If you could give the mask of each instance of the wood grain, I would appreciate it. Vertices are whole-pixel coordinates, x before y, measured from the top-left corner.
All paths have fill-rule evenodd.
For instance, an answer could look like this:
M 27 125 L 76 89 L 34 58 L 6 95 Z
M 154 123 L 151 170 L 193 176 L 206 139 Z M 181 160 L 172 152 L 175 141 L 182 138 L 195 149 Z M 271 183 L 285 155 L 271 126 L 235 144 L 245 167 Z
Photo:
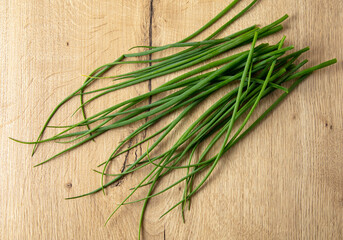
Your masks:
M 141 203 L 120 209 L 106 227 L 102 226 L 109 214 L 144 174 L 140 172 L 124 179 L 118 186 L 109 189 L 106 196 L 99 194 L 67 202 L 64 197 L 73 196 L 99 187 L 99 176 L 90 170 L 109 156 L 112 148 L 138 125 L 109 132 L 100 138 L 39 168 L 31 167 L 64 147 L 54 144 L 42 144 L 34 158 L 30 157 L 31 146 L 14 143 L 8 137 L 33 140 L 56 103 L 83 83 L 83 74 L 88 74 L 95 67 L 113 60 L 134 45 L 162 45 L 180 40 L 204 24 L 227 5 L 227 1 L 219 0 L 160 1 L 156 0 L 47 1 L 32 1 L 4 0 L 0 7 L 0 58 L 1 62 L 0 81 L 0 233 L 1 239 L 136 239 Z M 150 202 L 144 225 L 144 239 L 343 239 L 343 86 L 342 82 L 343 2 L 339 0 L 324 1 L 316 0 L 289 1 L 263 0 L 244 17 L 232 25 L 228 33 L 256 23 L 267 24 L 286 13 L 290 15 L 284 31 L 266 40 L 276 42 L 283 34 L 287 35 L 287 43 L 299 48 L 310 46 L 311 50 L 306 56 L 312 65 L 337 56 L 339 63 L 332 67 L 316 73 L 303 83 L 251 134 L 224 156 L 215 172 L 203 189 L 193 199 L 191 211 L 186 213 L 186 224 L 182 223 L 180 211 L 175 210 L 159 221 L 158 217 L 182 196 L 178 187 Z M 98 101 L 89 108 L 91 112 L 136 95 L 149 91 L 149 82 L 124 90 Z M 70 116 L 79 102 L 75 100 L 61 109 L 52 124 L 64 124 L 71 120 Z M 202 38 L 250 2 L 244 0 L 209 31 L 197 38 Z M 125 157 L 131 162 L 143 149 L 136 149 L 113 164 L 112 169 L 119 169 Z M 151 81 L 152 88 L 172 78 L 168 76 Z M 143 65 L 120 67 L 117 72 L 137 69 Z M 196 116 L 212 103 L 212 99 L 191 115 Z M 263 102 L 265 106 L 270 103 L 270 99 Z M 166 186 L 168 182 L 163 182 L 160 187 Z M 80 113 L 73 118 L 82 118 Z M 188 118 L 188 124 L 195 118 Z M 137 197 L 145 195 L 143 191 Z M 256 111 L 263 111 L 263 106 Z

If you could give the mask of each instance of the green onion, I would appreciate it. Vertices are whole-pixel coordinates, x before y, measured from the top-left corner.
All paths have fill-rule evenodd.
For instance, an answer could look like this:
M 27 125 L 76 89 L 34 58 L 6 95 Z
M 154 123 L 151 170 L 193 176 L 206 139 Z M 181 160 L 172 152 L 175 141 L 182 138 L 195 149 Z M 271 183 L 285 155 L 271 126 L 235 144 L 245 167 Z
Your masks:
M 131 48 L 148 48 L 141 52 L 124 54 L 114 61 L 96 68 L 79 88 L 59 103 L 48 117 L 36 141 L 28 142 L 12 139 L 17 142 L 34 145 L 32 155 L 35 153 L 39 144 L 52 141 L 59 143 L 74 143 L 69 147 L 34 166 L 39 166 L 69 151 L 73 150 L 108 131 L 135 123 L 144 119 L 149 119 L 130 134 L 112 151 L 107 160 L 99 164 L 101 171 L 94 169 L 95 172 L 101 175 L 101 186 L 93 191 L 66 199 L 75 199 L 102 191 L 105 195 L 105 188 L 115 183 L 127 175 L 150 166 L 152 168 L 115 209 L 110 215 L 106 223 L 121 206 L 144 201 L 139 224 L 139 239 L 147 203 L 150 199 L 167 191 L 181 183 L 185 185 L 181 200 L 164 213 L 162 217 L 181 204 L 182 221 L 185 221 L 185 207 L 188 200 L 190 208 L 191 197 L 199 191 L 213 172 L 221 157 L 250 132 L 255 127 L 305 79 L 315 71 L 336 63 L 336 59 L 299 71 L 308 60 L 295 64 L 302 54 L 310 49 L 305 48 L 289 54 L 293 46 L 283 47 L 285 36 L 275 45 L 263 44 L 255 45 L 258 40 L 282 30 L 282 22 L 287 19 L 287 15 L 262 28 L 252 26 L 219 39 L 213 39 L 250 9 L 258 0 L 252 1 L 249 5 L 202 41 L 188 42 L 211 26 L 237 4 L 240 0 L 235 0 L 221 12 L 197 31 L 180 41 L 162 46 L 138 46 Z M 202 65 L 177 76 L 147 93 L 129 99 L 102 110 L 90 116 L 86 116 L 85 110 L 88 104 L 112 92 L 198 65 Z M 218 90 L 231 87 L 231 90 L 226 93 L 195 120 L 175 141 L 171 147 L 158 155 L 153 155 L 170 134 L 189 114 Z M 81 103 L 74 113 L 81 110 L 84 120 L 64 126 L 51 126 L 49 123 L 61 106 L 74 97 L 79 97 Z M 109 163 L 123 154 L 150 141 L 154 141 L 143 154 L 117 174 L 107 173 Z M 281 90 L 282 94 L 270 107 L 245 129 L 261 100 L 276 90 Z M 114 76 L 103 76 L 117 65 L 156 62 L 156 64 L 123 74 Z M 172 171 L 185 170 L 185 176 L 158 192 L 154 192 L 156 185 Z M 126 59 L 149 55 L 172 48 L 187 48 L 175 54 L 151 60 L 135 60 L 123 61 Z M 158 123 L 163 123 L 161 128 L 132 146 L 122 149 L 137 136 Z M 123 80 L 122 82 L 90 91 L 85 89 L 98 79 Z M 145 198 L 128 201 L 134 193 L 145 186 L 150 186 Z M 51 137 L 42 139 L 47 128 L 61 129 L 59 133 Z M 231 50 L 250 43 L 250 49 L 231 55 L 227 55 Z M 197 161 L 193 161 L 194 155 L 207 140 L 209 141 Z M 213 156 L 208 156 L 214 145 L 221 140 L 220 150 Z M 237 131 L 231 136 L 232 131 L 241 117 L 245 116 Z M 178 113 L 176 118 L 169 122 L 163 120 L 171 114 Z M 195 178 L 207 171 L 198 184 L 194 187 Z M 288 89 L 281 84 L 293 80 L 293 84 Z M 85 102 L 83 97 L 93 93 L 97 94 Z M 105 183 L 105 176 L 114 177 Z M 145 102 L 155 96 L 157 100 Z M 216 57 L 222 57 L 218 60 L 212 60 Z

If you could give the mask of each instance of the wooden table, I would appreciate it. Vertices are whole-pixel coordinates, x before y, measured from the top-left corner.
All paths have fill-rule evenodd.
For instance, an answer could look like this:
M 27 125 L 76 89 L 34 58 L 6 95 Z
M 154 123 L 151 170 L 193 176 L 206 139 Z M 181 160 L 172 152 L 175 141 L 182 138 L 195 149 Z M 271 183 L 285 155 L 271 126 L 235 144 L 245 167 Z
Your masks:
M 30 156 L 32 146 L 19 144 L 7 139 L 13 137 L 25 140 L 34 140 L 53 107 L 82 83 L 85 75 L 97 66 L 112 61 L 132 46 L 139 45 L 162 45 L 180 40 L 199 28 L 227 5 L 229 1 L 221 0 L 160 1 L 154 0 L 121 0 L 83 1 L 79 0 L 41 1 L 28 1 L 4 0 L 0 6 L 0 57 L 1 61 L 0 96 L 0 162 L 0 233 L 1 239 L 136 239 L 141 203 L 123 207 L 105 227 L 104 222 L 115 207 L 144 174 L 146 170 L 126 178 L 117 186 L 108 189 L 105 196 L 101 193 L 80 199 L 67 201 L 63 198 L 86 192 L 100 186 L 100 176 L 91 170 L 108 157 L 114 146 L 140 124 L 111 131 L 96 140 L 37 168 L 32 167 L 66 146 L 50 142 L 40 146 L 35 156 Z M 178 187 L 151 201 L 144 222 L 144 239 L 343 239 L 343 70 L 342 66 L 343 48 L 343 1 L 299 0 L 280 1 L 262 1 L 241 19 L 232 25 L 226 33 L 233 32 L 256 23 L 265 25 L 287 13 L 291 16 L 285 24 L 285 31 L 263 40 L 276 43 L 284 34 L 288 36 L 286 43 L 295 45 L 297 49 L 307 46 L 311 46 L 311 51 L 305 54 L 310 66 L 337 56 L 339 62 L 335 66 L 317 72 L 303 83 L 244 140 L 223 157 L 213 175 L 203 189 L 193 198 L 191 211 L 186 211 L 186 223 L 183 224 L 178 208 L 160 220 L 160 215 L 180 199 L 183 187 Z M 149 91 L 149 82 L 117 92 L 90 106 L 90 112 Z M 82 117 L 80 113 L 69 118 L 80 102 L 76 98 L 60 110 L 51 124 L 63 124 Z M 238 6 L 208 31 L 196 39 L 202 39 L 249 3 L 243 0 Z M 151 81 L 152 89 L 173 77 L 169 76 Z M 145 147 L 129 152 L 126 158 L 131 162 Z M 132 70 L 147 65 L 132 65 L 118 68 L 117 72 Z M 125 155 L 112 165 L 112 169 L 120 169 Z M 199 114 L 212 103 L 214 99 L 199 107 Z M 261 112 L 271 99 L 265 101 L 257 111 Z M 97 86 L 107 84 L 108 80 L 101 80 Z M 136 198 L 144 196 L 143 190 Z M 162 182 L 161 187 L 166 186 L 168 182 Z

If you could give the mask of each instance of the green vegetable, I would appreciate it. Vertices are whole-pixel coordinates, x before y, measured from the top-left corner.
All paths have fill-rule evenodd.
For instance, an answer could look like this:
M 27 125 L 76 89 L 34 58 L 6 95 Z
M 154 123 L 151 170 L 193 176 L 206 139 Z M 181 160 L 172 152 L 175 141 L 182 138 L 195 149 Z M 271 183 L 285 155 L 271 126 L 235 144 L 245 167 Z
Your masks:
M 141 52 L 125 54 L 113 62 L 99 67 L 88 76 L 82 86 L 59 103 L 52 112 L 45 123 L 36 141 L 26 142 L 13 139 L 18 142 L 33 145 L 33 155 L 39 144 L 51 141 L 58 141 L 58 143 L 69 143 L 74 142 L 72 146 L 35 165 L 39 166 L 65 153 L 78 147 L 110 130 L 128 125 L 144 119 L 149 119 L 130 134 L 115 148 L 106 161 L 98 165 L 103 171 L 93 170 L 101 176 L 101 186 L 90 192 L 67 199 L 74 199 L 96 193 L 115 183 L 125 176 L 148 166 L 153 167 L 131 192 L 115 209 L 107 219 L 106 223 L 121 206 L 144 201 L 139 226 L 139 239 L 145 210 L 150 198 L 163 193 L 184 181 L 185 186 L 181 200 L 164 213 L 161 217 L 181 204 L 182 219 L 185 221 L 184 209 L 188 200 L 190 206 L 191 197 L 198 192 L 212 173 L 221 157 L 253 129 L 290 93 L 305 79 L 315 71 L 336 63 L 336 59 L 331 60 L 301 71 L 297 71 L 306 64 L 307 60 L 295 65 L 295 61 L 310 48 L 305 48 L 289 54 L 293 46 L 283 47 L 285 36 L 275 45 L 263 44 L 255 45 L 258 40 L 282 30 L 282 22 L 287 19 L 287 15 L 260 29 L 255 25 L 242 30 L 220 39 L 213 39 L 252 7 L 258 0 L 252 1 L 248 6 L 217 30 L 202 41 L 188 42 L 208 28 L 236 5 L 240 0 L 234 0 L 231 4 L 200 29 L 179 42 L 157 47 L 139 46 L 149 49 Z M 88 117 L 86 115 L 85 109 L 89 103 L 109 93 L 146 81 L 204 63 L 206 64 L 179 75 L 149 92 L 114 105 Z M 177 127 L 190 112 L 220 89 L 239 84 L 218 100 L 188 127 L 169 149 L 154 157 L 154 152 L 171 132 Z M 75 97 L 80 97 L 81 106 L 75 110 L 81 110 L 84 117 L 82 121 L 66 126 L 48 126 L 51 120 L 60 107 Z M 145 152 L 118 174 L 106 173 L 108 164 L 119 156 L 153 139 L 155 139 Z M 269 108 L 244 130 L 260 101 L 275 90 L 281 90 L 282 94 Z M 116 65 L 123 64 L 152 63 L 156 64 L 131 72 L 115 76 L 103 76 Z M 155 188 L 159 181 L 173 171 L 186 170 L 186 175 L 169 186 L 154 194 Z M 140 61 L 123 61 L 124 59 L 153 54 L 171 48 L 190 47 L 177 53 L 157 59 Z M 128 143 L 141 133 L 159 122 L 166 124 L 159 130 L 132 146 L 122 149 Z M 86 92 L 86 88 L 98 79 L 125 80 L 110 86 Z M 128 202 L 133 194 L 144 186 L 149 186 L 147 197 Z M 61 128 L 60 132 L 52 137 L 43 139 L 43 135 L 48 127 Z M 250 49 L 233 55 L 225 55 L 231 50 L 250 43 Z M 213 146 L 224 136 L 219 152 L 212 157 L 208 156 Z M 195 163 L 193 159 L 194 155 L 205 141 L 210 141 Z M 234 126 L 242 116 L 246 116 L 237 131 L 231 136 Z M 208 171 L 198 184 L 194 187 L 195 178 L 204 171 Z M 169 123 L 165 123 L 165 118 L 178 111 L 177 117 Z M 285 88 L 282 84 L 295 79 L 290 88 Z M 98 94 L 84 102 L 84 96 L 93 93 Z M 157 100 L 141 105 L 152 96 L 156 96 Z M 105 182 L 103 176 L 113 176 L 112 180 Z M 162 93 L 169 93 L 160 99 Z M 219 60 L 211 60 L 221 55 Z M 185 166 L 181 164 L 188 158 Z M 79 130 L 85 126 L 86 130 Z

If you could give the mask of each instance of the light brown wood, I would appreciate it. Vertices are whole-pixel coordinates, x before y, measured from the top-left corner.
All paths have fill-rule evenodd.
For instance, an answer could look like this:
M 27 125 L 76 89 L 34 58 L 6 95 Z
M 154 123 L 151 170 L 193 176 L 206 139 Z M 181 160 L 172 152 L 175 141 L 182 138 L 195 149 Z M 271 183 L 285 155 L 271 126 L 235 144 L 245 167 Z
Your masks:
M 107 226 L 102 226 L 110 213 L 144 174 L 144 170 L 124 179 L 117 187 L 109 188 L 106 196 L 100 193 L 77 200 L 67 201 L 63 198 L 89 191 L 99 186 L 100 176 L 90 171 L 108 157 L 113 147 L 138 125 L 122 128 L 109 132 L 87 145 L 60 157 L 38 168 L 32 168 L 36 164 L 64 147 L 51 143 L 40 146 L 35 156 L 30 158 L 32 146 L 17 144 L 7 138 L 12 137 L 27 140 L 34 140 L 54 106 L 83 82 L 82 74 L 87 74 L 97 66 L 114 60 L 133 45 L 149 45 L 149 32 L 152 45 L 162 45 L 180 40 L 199 28 L 227 5 L 228 1 L 193 0 L 187 1 L 134 0 L 100 1 L 63 0 L 57 1 L 23 1 L 5 0 L 0 6 L 0 58 L 1 62 L 0 95 L 0 160 L 0 239 L 136 239 L 141 203 L 125 207 L 116 213 Z M 277 42 L 283 34 L 287 35 L 287 44 L 293 44 L 298 49 L 310 45 L 311 51 L 305 55 L 312 65 L 337 56 L 339 64 L 316 73 L 299 86 L 277 109 L 244 140 L 225 155 L 205 187 L 193 198 L 191 211 L 186 213 L 186 224 L 182 223 L 179 209 L 175 210 L 159 221 L 159 216 L 181 198 L 182 191 L 178 187 L 151 201 L 145 218 L 143 239 L 343 239 L 343 86 L 342 82 L 343 2 L 339 0 L 324 1 L 310 0 L 269 1 L 263 0 L 234 25 L 226 33 L 254 24 L 267 24 L 286 13 L 290 15 L 284 31 L 264 41 Z M 90 111 L 96 111 L 103 107 L 148 91 L 148 82 L 121 91 L 93 104 Z M 73 118 L 69 118 L 79 103 L 77 99 L 61 109 L 52 124 L 66 124 Z M 212 30 L 244 7 L 249 1 L 243 0 L 237 7 L 214 26 Z M 187 119 L 189 123 L 212 102 L 213 98 Z M 153 88 L 173 77 L 169 76 L 152 81 Z M 126 156 L 131 161 L 143 151 L 139 149 Z M 129 71 L 142 66 L 121 67 L 118 71 Z M 124 157 L 110 167 L 119 170 Z M 196 39 L 201 39 L 211 31 L 208 31 Z M 271 103 L 270 99 L 264 101 L 264 105 Z M 145 196 L 143 191 L 135 197 Z M 82 115 L 76 114 L 75 119 L 80 119 Z M 164 181 L 160 187 L 169 184 Z

